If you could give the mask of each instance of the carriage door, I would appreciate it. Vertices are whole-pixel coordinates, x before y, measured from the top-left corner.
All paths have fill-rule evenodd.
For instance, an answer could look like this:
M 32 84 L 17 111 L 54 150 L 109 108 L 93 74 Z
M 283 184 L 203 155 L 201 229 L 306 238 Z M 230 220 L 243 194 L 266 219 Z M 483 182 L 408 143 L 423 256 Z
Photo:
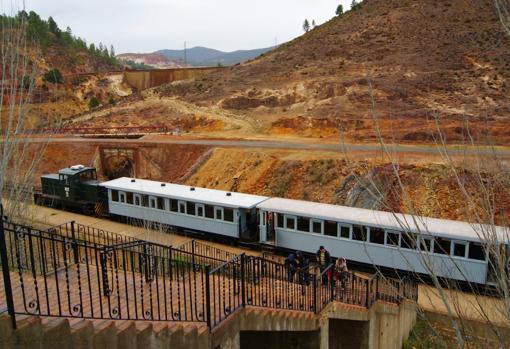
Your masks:
M 261 243 L 266 243 L 267 241 L 267 212 L 262 210 L 259 211 L 260 218 L 260 222 L 259 231 L 260 235 L 259 240 Z

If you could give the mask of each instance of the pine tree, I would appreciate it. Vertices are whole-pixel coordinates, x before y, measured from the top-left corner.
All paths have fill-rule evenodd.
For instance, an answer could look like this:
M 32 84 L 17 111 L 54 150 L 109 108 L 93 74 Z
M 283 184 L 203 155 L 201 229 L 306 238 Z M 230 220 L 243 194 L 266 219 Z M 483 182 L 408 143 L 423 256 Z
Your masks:
M 356 0 L 352 0 L 351 5 L 351 10 L 356 10 L 358 8 L 359 4 Z
M 114 47 L 115 46 L 111 45 L 110 50 L 110 56 L 111 58 L 115 58 L 115 52 Z
M 312 28 L 315 28 L 316 27 L 316 23 L 315 20 L 312 20 Z
M 51 16 L 48 19 L 48 27 L 50 32 L 54 34 L 58 34 L 60 30 L 59 29 L 57 24 Z
M 310 25 L 308 19 L 305 19 L 305 20 L 303 24 L 303 29 L 306 33 L 307 32 L 310 30 Z
M 337 8 L 335 13 L 336 13 L 337 16 L 339 16 L 343 14 L 343 5 L 341 4 L 339 4 Z

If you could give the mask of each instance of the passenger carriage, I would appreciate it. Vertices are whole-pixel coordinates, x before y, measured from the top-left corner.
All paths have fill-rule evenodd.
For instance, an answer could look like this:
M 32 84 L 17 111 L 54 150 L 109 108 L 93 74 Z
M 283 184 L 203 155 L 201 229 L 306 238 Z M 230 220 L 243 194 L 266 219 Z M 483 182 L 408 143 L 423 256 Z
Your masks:
M 277 198 L 271 198 L 257 205 L 260 217 L 260 242 L 291 250 L 302 250 L 313 254 L 321 244 L 326 246 L 332 256 L 342 256 L 352 261 L 388 268 L 426 274 L 433 273 L 441 277 L 484 284 L 492 282 L 494 278 L 485 247 L 482 242 L 486 242 L 488 236 L 498 238 L 492 242 L 505 250 L 503 254 L 508 255 L 509 229 L 504 227 L 485 226 L 456 221 L 431 218 L 303 201 Z
M 256 234 L 257 220 L 256 205 L 268 198 L 262 196 L 222 191 L 175 184 L 128 178 L 124 177 L 100 184 L 108 190 L 108 199 L 109 211 L 111 215 L 131 218 L 173 226 L 181 229 L 207 233 L 229 238 L 258 241 Z

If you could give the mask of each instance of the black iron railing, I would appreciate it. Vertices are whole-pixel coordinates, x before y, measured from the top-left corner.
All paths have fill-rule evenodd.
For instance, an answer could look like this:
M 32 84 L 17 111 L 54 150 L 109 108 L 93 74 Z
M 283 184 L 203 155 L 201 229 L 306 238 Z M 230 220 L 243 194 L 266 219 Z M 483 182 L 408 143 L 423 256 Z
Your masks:
M 211 268 L 216 268 L 221 265 L 237 256 L 237 254 L 227 251 L 218 248 L 210 245 L 205 244 L 199 241 L 193 239 L 186 242 L 179 246 L 175 247 L 175 249 L 187 252 L 192 254 L 196 258 L 196 263 L 205 264 L 209 263 Z
M 272 261 L 259 257 L 247 257 L 245 260 L 245 292 L 246 304 L 261 307 L 315 312 L 315 303 L 313 291 L 315 284 L 315 275 L 307 269 L 302 269 L 294 270 L 288 268 L 283 264 Z
M 396 280 L 375 276 L 369 279 L 350 273 L 335 273 L 332 264 L 321 274 L 316 274 L 314 269 L 289 270 L 284 264 L 261 257 L 237 255 L 194 241 L 176 249 L 76 224 L 72 222 L 45 230 L 37 229 L 3 220 L 0 226 L 0 249 L 6 304 L 15 326 L 15 314 L 30 314 L 44 316 L 101 319 L 204 322 L 213 329 L 243 306 L 251 306 L 311 312 L 318 313 L 333 301 L 369 308 L 377 299 L 397 304 L 404 298 L 417 299 L 417 286 L 412 280 Z

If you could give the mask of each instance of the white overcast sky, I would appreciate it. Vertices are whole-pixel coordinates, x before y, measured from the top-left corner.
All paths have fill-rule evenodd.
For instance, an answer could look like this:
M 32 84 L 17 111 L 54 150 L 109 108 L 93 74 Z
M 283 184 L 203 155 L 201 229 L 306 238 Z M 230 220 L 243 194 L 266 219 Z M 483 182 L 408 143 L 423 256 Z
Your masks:
M 333 17 L 338 4 L 342 3 L 345 9 L 349 8 L 350 0 L 158 0 L 24 0 L 27 11 L 34 10 L 44 18 L 51 15 L 62 29 L 70 26 L 74 34 L 84 38 L 89 42 L 113 44 L 117 53 L 134 52 L 151 52 L 161 49 L 182 49 L 185 40 L 188 47 L 203 46 L 228 51 L 266 47 L 274 45 L 276 37 L 279 44 L 303 34 L 302 25 L 305 18 L 314 19 L 319 25 Z M 7 12 L 5 6 L 9 1 L 1 1 L 4 6 L 3 12 Z

